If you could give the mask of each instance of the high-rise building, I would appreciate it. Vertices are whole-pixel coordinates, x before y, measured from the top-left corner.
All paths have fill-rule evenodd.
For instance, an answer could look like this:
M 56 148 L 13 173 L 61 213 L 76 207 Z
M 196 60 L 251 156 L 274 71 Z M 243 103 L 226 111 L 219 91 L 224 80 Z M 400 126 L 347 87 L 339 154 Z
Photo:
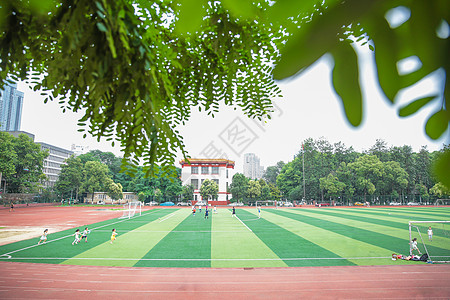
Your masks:
M 244 163 L 243 167 L 244 171 L 244 176 L 251 179 L 261 179 L 264 173 L 264 167 L 260 165 L 260 159 L 253 153 L 247 153 L 245 154 L 244 155 Z
M 5 83 L 3 90 L 0 90 L 0 131 L 20 131 L 22 110 L 23 103 L 24 93 L 17 90 L 17 84 L 11 84 Z
M 53 187 L 58 179 L 61 171 L 61 165 L 65 164 L 65 160 L 75 153 L 71 151 L 67 150 L 45 143 L 41 142 L 37 142 L 41 147 L 41 149 L 49 151 L 49 156 L 44 160 L 43 173 L 47 176 L 47 180 L 44 184 L 44 187 Z
M 89 146 L 85 146 L 73 144 L 71 146 L 71 150 L 75 155 L 76 156 L 88 153 L 90 150 L 89 151 Z

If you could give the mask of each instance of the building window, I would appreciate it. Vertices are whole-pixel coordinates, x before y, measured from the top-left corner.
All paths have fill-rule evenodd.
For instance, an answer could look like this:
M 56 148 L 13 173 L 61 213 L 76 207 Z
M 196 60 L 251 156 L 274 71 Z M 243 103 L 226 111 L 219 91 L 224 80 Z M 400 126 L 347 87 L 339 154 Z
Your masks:
M 228 168 L 226 171 L 226 178 L 228 178 Z
M 191 167 L 191 174 L 198 174 L 198 167 Z
M 209 167 L 201 167 L 201 170 L 202 174 L 209 174 Z
M 211 174 L 219 174 L 219 167 L 211 167 Z
M 229 192 L 229 189 L 228 182 L 226 182 L 226 192 Z
M 191 179 L 191 185 L 195 188 L 193 189 L 198 189 L 198 179 Z

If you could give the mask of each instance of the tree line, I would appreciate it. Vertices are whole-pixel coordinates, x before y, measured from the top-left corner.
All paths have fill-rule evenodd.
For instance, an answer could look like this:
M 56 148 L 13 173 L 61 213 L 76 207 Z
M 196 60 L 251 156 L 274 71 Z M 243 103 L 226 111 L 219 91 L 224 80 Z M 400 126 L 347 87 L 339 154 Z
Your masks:
M 361 153 L 356 151 L 351 147 L 347 147 L 341 142 L 333 144 L 323 138 L 314 140 L 310 138 L 304 141 L 302 147 L 292 161 L 285 163 L 280 161 L 277 165 L 268 167 L 263 177 L 269 184 L 274 184 L 281 192 L 283 199 L 294 200 L 338 201 L 347 204 L 353 201 L 368 201 L 374 203 L 401 202 L 415 201 L 420 202 L 426 202 L 450 195 L 450 191 L 433 175 L 432 168 L 433 163 L 450 148 L 447 144 L 441 151 L 429 152 L 426 147 L 422 147 L 419 152 L 413 152 L 411 146 L 388 146 L 385 141 L 379 140 L 369 149 Z

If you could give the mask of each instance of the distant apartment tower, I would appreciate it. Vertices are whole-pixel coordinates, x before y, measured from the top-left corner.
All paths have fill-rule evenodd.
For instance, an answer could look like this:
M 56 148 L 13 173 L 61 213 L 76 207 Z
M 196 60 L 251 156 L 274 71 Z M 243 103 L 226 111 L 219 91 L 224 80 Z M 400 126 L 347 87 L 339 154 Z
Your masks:
M 197 201 L 204 200 L 200 194 L 200 187 L 205 179 L 209 179 L 216 182 L 218 185 L 218 198 L 212 201 L 210 200 L 207 202 L 212 205 L 227 205 L 231 198 L 231 194 L 229 191 L 229 187 L 231 184 L 234 171 L 235 162 L 227 159 L 197 159 L 193 158 L 188 161 L 182 160 L 180 163 L 182 167 L 181 176 L 182 185 L 193 185 L 194 189 L 194 197 L 193 202 L 196 203 Z
M 44 182 L 44 187 L 48 188 L 49 187 L 53 187 L 58 179 L 61 171 L 61 165 L 65 164 L 65 160 L 75 153 L 74 152 L 67 150 L 51 145 L 41 142 L 37 142 L 41 147 L 42 150 L 48 150 L 49 155 L 44 161 L 43 172 L 48 178 L 46 182 Z
M 0 90 L 0 131 L 20 131 L 22 110 L 23 103 L 24 93 L 17 90 L 17 84 L 10 84 L 6 83 L 3 88 L 3 90 Z
M 71 150 L 75 155 L 76 156 L 88 153 L 89 151 L 89 146 L 84 146 L 72 144 L 71 146 Z
M 260 159 L 253 153 L 248 153 L 244 154 L 244 163 L 243 167 L 244 171 L 244 176 L 251 179 L 261 179 L 264 173 L 264 169 L 265 168 L 260 165 Z

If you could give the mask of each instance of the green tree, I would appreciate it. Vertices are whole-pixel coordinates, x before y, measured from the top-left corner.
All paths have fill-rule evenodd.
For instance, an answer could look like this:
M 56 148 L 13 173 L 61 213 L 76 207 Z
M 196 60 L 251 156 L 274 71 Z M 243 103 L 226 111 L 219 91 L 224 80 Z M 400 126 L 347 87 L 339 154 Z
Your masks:
M 437 182 L 430 190 L 430 192 L 440 198 L 442 197 L 446 197 L 450 196 L 450 189 L 449 189 L 441 182 Z
M 383 163 L 383 168 L 384 170 L 382 180 L 380 186 L 380 190 L 384 186 L 387 194 L 392 194 L 395 190 L 399 195 L 403 195 L 405 190 L 408 186 L 408 181 L 409 177 L 407 172 L 401 167 L 399 162 L 395 161 L 389 161 Z
M 107 194 L 113 201 L 123 199 L 122 185 L 119 183 L 115 183 L 112 179 L 108 178 L 106 179 L 105 188 Z
M 285 164 L 282 169 L 276 180 L 276 184 L 279 189 L 282 193 L 283 197 L 287 198 L 291 191 L 302 184 L 302 180 L 303 178 L 301 170 L 301 159 L 297 156 L 294 160 Z
M 327 177 L 324 177 L 320 178 L 320 185 L 321 189 L 325 190 L 330 197 L 330 199 L 335 199 L 341 194 L 345 187 L 345 183 L 341 182 L 336 176 L 330 173 Z
M 8 182 L 7 190 L 12 193 L 35 192 L 41 187 L 40 181 L 44 180 L 46 177 L 43 172 L 43 161 L 48 156 L 48 152 L 45 150 L 41 150 L 40 144 L 35 144 L 30 137 L 24 134 L 19 134 L 18 138 L 13 138 L 13 145 L 17 158 L 15 162 L 15 170 L 14 174 L 7 177 L 5 177 Z
M 277 166 L 271 166 L 267 167 L 264 173 L 263 177 L 267 183 L 269 183 L 276 184 L 276 180 L 278 175 L 279 175 L 285 164 L 283 161 L 279 161 L 276 165 Z
M 249 180 L 248 185 L 246 196 L 247 196 L 249 200 L 254 200 L 258 199 L 261 195 L 261 186 L 259 182 L 255 180 Z
M 366 201 L 366 194 L 373 194 L 376 190 L 374 183 L 380 180 L 384 173 L 383 163 L 374 155 L 363 155 L 354 162 L 348 165 L 350 169 L 354 172 L 357 177 L 355 187 L 360 193 L 364 195 L 364 201 Z
M 194 186 L 189 184 L 188 185 L 184 185 L 182 188 L 182 197 L 183 201 L 192 201 L 194 198 Z
M 2 185 L 2 176 L 7 178 L 12 176 L 15 172 L 15 164 L 17 159 L 17 155 L 14 149 L 14 137 L 8 133 L 0 131 L 0 191 L 2 191 L 1 187 Z
M 209 179 L 205 179 L 202 183 L 200 189 L 200 193 L 204 201 L 205 199 L 207 204 L 209 199 L 211 199 L 212 200 L 217 198 L 218 194 L 218 184 L 214 181 Z
M 280 191 L 277 186 L 271 183 L 269 183 L 270 193 L 270 200 L 278 201 L 281 200 L 282 196 Z
M 244 175 L 240 173 L 236 173 L 232 178 L 232 182 L 230 186 L 230 191 L 232 195 L 233 202 L 240 202 L 244 200 L 246 196 L 248 187 L 248 183 L 249 179 L 244 176 Z
M 109 179 L 108 175 L 109 171 L 107 166 L 98 161 L 89 161 L 85 163 L 83 171 L 84 178 L 83 183 L 81 189 L 86 192 L 92 194 L 91 202 L 93 205 L 94 199 L 94 192 L 104 190 Z
M 270 188 L 269 186 L 263 178 L 262 178 L 258 181 L 261 187 L 261 194 L 259 198 L 259 200 L 265 201 L 270 199 Z
M 67 159 L 65 164 L 61 165 L 61 171 L 59 175 L 58 179 L 55 184 L 55 189 L 60 193 L 62 197 L 67 197 L 70 193 L 70 197 L 72 197 L 75 191 L 75 198 L 78 199 L 78 194 L 82 185 L 83 177 L 83 165 L 79 157 L 72 156 Z
M 159 203 L 161 203 L 162 197 L 163 195 L 160 189 L 158 188 L 157 187 L 154 191 L 154 194 L 153 194 L 155 198 L 155 200 Z

